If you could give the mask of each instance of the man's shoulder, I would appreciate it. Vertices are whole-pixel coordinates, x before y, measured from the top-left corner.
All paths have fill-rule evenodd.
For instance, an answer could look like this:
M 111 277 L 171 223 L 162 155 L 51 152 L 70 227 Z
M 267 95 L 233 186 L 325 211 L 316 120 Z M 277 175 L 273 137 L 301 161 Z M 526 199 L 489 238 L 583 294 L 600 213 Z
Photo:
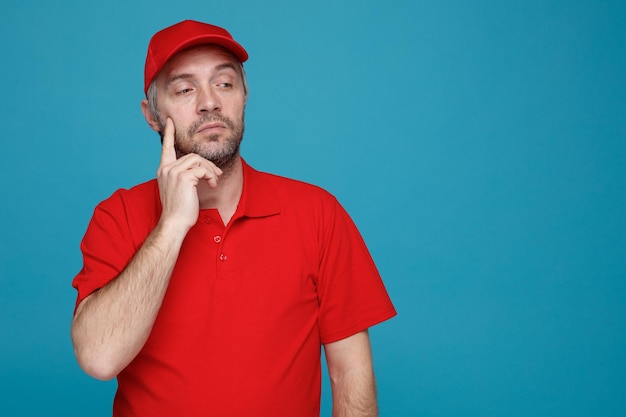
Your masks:
M 255 171 L 256 180 L 261 181 L 272 186 L 276 191 L 278 195 L 284 195 L 288 196 L 292 199 L 295 197 L 307 199 L 311 198 L 316 199 L 327 199 L 334 200 L 334 196 L 325 189 L 317 185 L 305 181 L 292 178 L 272 173 L 259 171 Z
M 160 204 L 158 191 L 158 187 L 156 179 L 152 179 L 128 188 L 119 188 L 97 206 L 102 209 L 129 208 L 135 208 L 143 210 L 148 207 L 154 207 Z
M 265 185 L 261 187 L 266 189 L 275 195 L 278 205 L 283 213 L 301 213 L 298 215 L 303 215 L 306 213 L 313 215 L 314 213 L 331 215 L 340 205 L 336 197 L 323 187 L 305 181 L 284 176 L 272 173 L 263 173 L 259 173 L 261 180 Z M 258 198 L 264 198 L 255 193 Z

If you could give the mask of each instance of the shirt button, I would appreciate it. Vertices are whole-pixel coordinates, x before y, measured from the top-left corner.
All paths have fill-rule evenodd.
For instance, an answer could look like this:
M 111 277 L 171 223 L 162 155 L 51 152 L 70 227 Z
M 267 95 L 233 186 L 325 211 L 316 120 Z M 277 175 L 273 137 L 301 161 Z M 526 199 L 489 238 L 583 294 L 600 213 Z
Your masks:
M 214 242 L 216 243 L 220 243 L 221 241 L 221 236 L 217 235 L 215 236 L 214 237 Z
M 227 260 L 227 256 L 224 254 L 220 254 L 219 259 L 221 260 L 219 261 L 225 262 Z
M 203 217 L 203 222 L 206 224 L 210 224 L 211 222 L 210 218 L 207 216 L 208 217 Z

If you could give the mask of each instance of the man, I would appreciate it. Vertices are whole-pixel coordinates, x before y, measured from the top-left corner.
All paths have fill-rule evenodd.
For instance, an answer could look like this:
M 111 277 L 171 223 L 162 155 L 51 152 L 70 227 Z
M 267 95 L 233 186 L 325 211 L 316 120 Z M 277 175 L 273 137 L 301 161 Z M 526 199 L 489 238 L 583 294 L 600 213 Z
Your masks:
M 378 414 L 368 328 L 396 314 L 368 251 L 348 215 L 332 196 L 318 187 L 253 170 L 240 156 L 247 90 L 243 65 L 249 55 L 223 28 L 186 20 L 156 33 L 150 42 L 145 67 L 145 94 L 141 108 L 148 123 L 162 138 L 162 154 L 156 179 L 127 190 L 119 190 L 97 206 L 82 243 L 84 266 L 72 283 L 79 292 L 71 332 L 78 363 L 89 375 L 99 379 L 118 378 L 118 388 L 113 407 L 113 416 L 319 416 L 322 344 L 326 355 L 333 394 L 333 416 L 373 416 Z

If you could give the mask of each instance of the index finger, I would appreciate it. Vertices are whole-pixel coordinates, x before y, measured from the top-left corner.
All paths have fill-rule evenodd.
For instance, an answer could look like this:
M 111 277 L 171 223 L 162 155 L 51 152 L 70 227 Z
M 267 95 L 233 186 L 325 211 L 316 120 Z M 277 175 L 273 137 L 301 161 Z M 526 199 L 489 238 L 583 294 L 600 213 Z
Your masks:
M 174 162 L 177 159 L 174 144 L 174 139 L 175 127 L 173 121 L 168 117 L 166 121 L 164 129 L 162 145 L 161 162 L 161 166 Z

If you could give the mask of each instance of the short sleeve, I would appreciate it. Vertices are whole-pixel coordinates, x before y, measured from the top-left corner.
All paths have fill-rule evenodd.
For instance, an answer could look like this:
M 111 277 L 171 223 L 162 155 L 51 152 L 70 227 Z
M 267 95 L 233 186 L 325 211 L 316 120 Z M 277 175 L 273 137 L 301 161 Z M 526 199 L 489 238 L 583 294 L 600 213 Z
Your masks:
M 83 259 L 83 267 L 75 277 L 72 284 L 78 291 L 76 306 L 86 297 L 106 285 L 118 276 L 128 264 L 156 223 L 160 209 L 156 182 L 152 181 L 133 188 L 129 190 L 119 190 L 96 207 L 80 246 Z
M 343 207 L 333 198 L 333 204 L 325 215 L 325 224 L 322 242 L 320 273 L 318 280 L 318 296 L 320 305 L 319 322 L 321 340 L 324 344 L 340 340 L 395 316 L 396 312 L 373 260 L 357 228 Z

